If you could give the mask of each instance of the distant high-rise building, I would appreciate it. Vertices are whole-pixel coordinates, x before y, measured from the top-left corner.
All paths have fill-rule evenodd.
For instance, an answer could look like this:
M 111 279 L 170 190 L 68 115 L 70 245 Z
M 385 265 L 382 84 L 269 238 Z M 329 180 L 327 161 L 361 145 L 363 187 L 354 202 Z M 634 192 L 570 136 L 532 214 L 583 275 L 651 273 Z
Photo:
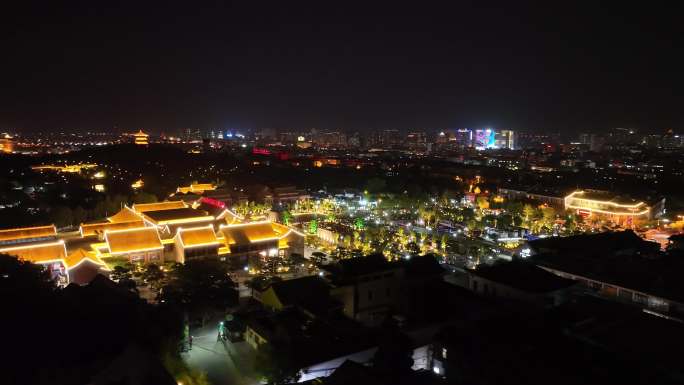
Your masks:
M 497 148 L 507 149 L 514 150 L 516 145 L 515 134 L 514 130 L 495 130 L 495 143 L 494 147 Z
M 465 147 L 471 147 L 473 144 L 473 130 L 466 128 L 462 129 L 460 129 L 456 130 L 455 134 L 455 138 L 457 145 Z
M 182 137 L 185 141 L 199 141 L 203 138 L 202 137 L 200 129 L 187 128 L 183 130 Z
M 386 129 L 381 132 L 380 139 L 380 144 L 385 147 L 390 147 L 395 146 L 400 144 L 401 138 L 398 130 L 394 129 Z

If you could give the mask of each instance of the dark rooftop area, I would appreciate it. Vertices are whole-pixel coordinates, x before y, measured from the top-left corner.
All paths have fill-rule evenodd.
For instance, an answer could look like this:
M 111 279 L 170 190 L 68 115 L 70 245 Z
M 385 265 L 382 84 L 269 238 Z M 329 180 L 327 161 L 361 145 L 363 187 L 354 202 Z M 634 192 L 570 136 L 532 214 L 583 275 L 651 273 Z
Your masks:
M 530 258 L 537 265 L 599 281 L 679 302 L 684 301 L 684 282 L 681 278 L 681 273 L 684 269 L 684 259 L 657 253 L 658 245 L 652 242 L 643 241 L 630 231 L 619 233 L 607 233 L 585 236 L 579 236 L 553 240 L 555 248 L 541 248 L 541 252 Z M 540 242 L 547 242 L 547 238 Z M 540 241 L 533 241 L 531 245 Z
M 329 295 L 329 287 L 325 280 L 317 276 L 309 276 L 300 278 L 274 282 L 270 286 L 274 291 L 281 302 L 284 306 L 299 306 L 306 310 L 316 314 L 331 308 L 335 305 Z
M 504 284 L 517 289 L 529 292 L 542 293 L 549 292 L 569 287 L 576 284 L 576 281 L 565 279 L 536 266 L 534 264 L 521 261 L 515 261 L 511 262 L 501 262 L 490 266 L 484 265 L 475 270 L 471 270 L 472 274 L 497 282 Z
M 143 214 L 155 221 L 166 221 L 176 219 L 183 219 L 206 216 L 208 215 L 206 211 L 199 210 L 191 208 L 179 208 L 175 209 L 164 210 L 148 211 Z
M 364 257 L 354 258 L 341 260 L 338 263 L 324 266 L 322 268 L 338 278 L 351 278 L 390 270 L 399 268 L 402 266 L 397 263 L 391 263 L 383 256 L 379 254 L 375 254 Z
M 580 253 L 585 256 L 590 255 L 600 257 L 611 254 L 619 253 L 624 254 L 640 253 L 645 254 L 654 253 L 658 251 L 659 247 L 657 243 L 644 240 L 630 230 L 625 231 L 611 232 L 606 232 L 594 234 L 585 234 L 566 237 L 553 237 L 536 240 L 529 242 L 530 247 L 536 252 L 541 253 L 568 254 L 574 255 Z

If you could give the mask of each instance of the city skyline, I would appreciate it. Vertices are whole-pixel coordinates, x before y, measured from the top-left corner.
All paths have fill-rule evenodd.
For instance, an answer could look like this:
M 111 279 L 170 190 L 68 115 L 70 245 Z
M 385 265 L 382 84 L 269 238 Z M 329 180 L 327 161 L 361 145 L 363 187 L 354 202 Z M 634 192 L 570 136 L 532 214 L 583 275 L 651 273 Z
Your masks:
M 166 3 L 162 9 L 151 5 L 74 6 L 14 5 L 2 23 L 8 60 L 2 62 L 4 90 L 0 98 L 0 127 L 30 130 L 88 129 L 118 126 L 155 130 L 191 127 L 316 127 L 365 130 L 392 128 L 408 130 L 423 127 L 492 127 L 579 132 L 614 127 L 632 127 L 642 130 L 678 129 L 684 122 L 675 91 L 683 80 L 678 69 L 683 58 L 672 50 L 681 35 L 673 13 L 665 10 L 574 6 L 563 8 L 510 5 L 505 7 L 462 5 L 442 9 L 369 6 L 359 9 L 348 5 L 333 12 L 319 8 L 271 7 L 264 9 L 242 6 L 213 4 L 188 12 L 181 3 Z

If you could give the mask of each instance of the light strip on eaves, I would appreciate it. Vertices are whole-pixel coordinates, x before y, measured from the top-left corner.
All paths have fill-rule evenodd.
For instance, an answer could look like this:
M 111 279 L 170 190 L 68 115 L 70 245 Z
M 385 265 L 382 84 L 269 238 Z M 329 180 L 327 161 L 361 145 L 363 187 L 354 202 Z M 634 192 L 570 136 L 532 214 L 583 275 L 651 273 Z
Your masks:
M 30 249 L 42 247 L 61 245 L 64 245 L 64 240 L 58 240 L 58 241 L 47 243 L 43 243 L 35 244 L 20 246 L 16 246 L 5 248 L 0 249 L 0 252 L 19 250 Z M 66 254 L 66 248 L 65 250 L 65 256 Z
M 584 207 L 571 205 L 567 205 L 566 207 L 573 209 L 583 210 L 593 212 L 611 215 L 622 216 L 639 216 L 647 214 L 650 210 L 648 208 L 642 211 L 638 212 L 618 212 L 596 209 L 588 208 Z
M 157 224 L 160 225 L 168 225 L 179 224 L 199 222 L 210 221 L 216 220 L 214 216 L 204 216 L 202 217 L 195 217 L 184 219 L 179 219 L 163 220 L 158 222 Z
M 585 191 L 576 191 L 563 198 L 567 206 L 568 204 L 568 200 L 572 199 L 581 200 L 594 203 L 601 204 L 609 205 L 615 207 L 630 208 L 634 209 L 646 204 L 643 202 L 639 202 L 631 205 L 621 204 L 609 201 L 604 201 L 585 198 L 579 197 L 575 197 L 576 194 L 583 194 Z

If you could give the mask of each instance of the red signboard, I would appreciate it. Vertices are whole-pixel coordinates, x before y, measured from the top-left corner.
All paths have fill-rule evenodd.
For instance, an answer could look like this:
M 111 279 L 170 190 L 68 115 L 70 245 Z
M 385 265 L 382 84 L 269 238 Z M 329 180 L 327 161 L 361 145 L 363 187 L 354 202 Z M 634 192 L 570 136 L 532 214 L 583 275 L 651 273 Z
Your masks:
M 217 207 L 222 209 L 225 208 L 225 203 L 223 202 L 212 198 L 202 197 L 200 200 L 201 203 L 204 203 L 212 206 Z
M 252 154 L 261 155 L 271 155 L 271 151 L 267 149 L 263 148 L 254 147 L 252 151 L 254 153 Z

